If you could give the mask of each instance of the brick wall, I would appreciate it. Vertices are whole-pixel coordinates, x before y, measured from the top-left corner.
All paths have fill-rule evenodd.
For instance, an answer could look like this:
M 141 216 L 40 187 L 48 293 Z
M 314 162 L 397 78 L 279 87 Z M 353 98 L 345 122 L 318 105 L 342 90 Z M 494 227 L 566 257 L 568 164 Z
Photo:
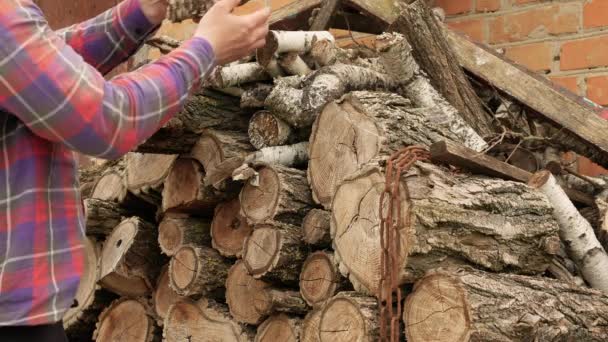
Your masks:
M 494 47 L 516 62 L 545 75 L 552 80 L 576 93 L 604 106 L 608 106 L 608 0 L 435 0 L 435 4 L 446 11 L 446 21 L 451 27 L 468 35 L 475 40 Z M 578 168 L 580 172 L 590 175 L 606 174 L 608 171 L 583 158 L 578 158 Z

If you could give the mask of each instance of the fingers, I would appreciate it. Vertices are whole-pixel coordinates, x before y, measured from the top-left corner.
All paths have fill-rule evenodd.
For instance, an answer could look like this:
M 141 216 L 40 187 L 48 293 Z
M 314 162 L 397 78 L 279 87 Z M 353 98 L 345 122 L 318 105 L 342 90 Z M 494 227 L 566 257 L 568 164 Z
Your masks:
M 214 6 L 219 8 L 223 10 L 225 13 L 229 13 L 240 4 L 240 0 L 216 0 L 215 4 Z
M 268 26 L 262 26 L 254 29 L 250 36 L 251 36 L 251 40 L 254 42 L 260 41 L 261 40 L 265 42 L 269 30 Z

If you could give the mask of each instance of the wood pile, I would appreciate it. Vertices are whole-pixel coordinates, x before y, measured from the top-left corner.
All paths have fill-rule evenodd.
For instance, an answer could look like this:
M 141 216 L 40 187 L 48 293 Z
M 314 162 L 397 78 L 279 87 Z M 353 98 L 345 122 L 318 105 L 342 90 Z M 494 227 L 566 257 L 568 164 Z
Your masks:
M 63 320 L 71 341 L 328 341 L 602 341 L 608 339 L 608 246 L 606 217 L 608 180 L 578 175 L 559 155 L 570 150 L 608 165 L 607 123 L 595 117 L 597 109 L 445 28 L 423 0 L 403 5 L 397 18 L 394 7 L 372 6 L 370 1 L 301 2 L 273 16 L 273 25 L 293 29 L 293 13 L 311 17 L 312 30 L 271 30 L 266 46 L 246 60 L 216 68 L 202 89 L 190 98 L 182 112 L 146 142 L 120 160 L 82 172 L 87 241 L 87 269 L 73 307 Z M 363 46 L 340 48 L 328 30 L 339 14 L 368 19 L 387 32 L 376 37 L 374 49 Z M 428 155 L 393 174 L 392 161 L 408 145 L 428 151 Z M 206 3 L 171 1 L 174 21 L 204 13 Z M 158 37 L 148 43 L 167 53 L 180 42 Z M 403 314 L 387 324 L 385 313 Z M 387 339 L 387 330 L 400 333 L 398 339 Z M 387 291 L 403 294 L 386 302 Z

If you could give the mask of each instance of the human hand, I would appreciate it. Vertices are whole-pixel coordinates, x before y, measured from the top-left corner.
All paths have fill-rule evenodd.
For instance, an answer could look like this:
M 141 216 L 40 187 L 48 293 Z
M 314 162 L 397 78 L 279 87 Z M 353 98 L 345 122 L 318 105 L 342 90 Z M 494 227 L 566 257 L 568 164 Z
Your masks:
M 201 37 L 207 40 L 213 48 L 216 58 L 217 63 L 220 65 L 235 61 L 248 55 L 256 49 L 265 45 L 266 40 L 266 36 L 269 30 L 270 8 L 265 8 L 248 15 L 240 16 L 231 13 L 234 8 L 240 4 L 240 0 L 220 0 L 209 10 L 199 22 L 195 35 L 197 37 Z
M 139 0 L 142 11 L 149 21 L 154 25 L 159 25 L 165 19 L 167 11 L 168 4 L 168 0 Z

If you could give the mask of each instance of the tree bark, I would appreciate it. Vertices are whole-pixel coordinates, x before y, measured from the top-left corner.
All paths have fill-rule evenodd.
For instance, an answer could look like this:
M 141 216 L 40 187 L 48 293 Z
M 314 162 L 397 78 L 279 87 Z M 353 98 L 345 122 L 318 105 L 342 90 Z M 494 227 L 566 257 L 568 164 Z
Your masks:
M 412 4 L 405 6 L 401 14 L 388 30 L 403 34 L 413 47 L 412 54 L 416 61 L 428 76 L 432 84 L 453 107 L 457 109 L 463 119 L 480 134 L 487 135 L 493 132 L 490 116 L 485 112 L 479 99 L 472 88 L 446 38 L 440 25 L 428 4 L 424 1 L 414 1 Z
M 220 256 L 218 252 L 211 248 L 187 245 L 181 247 L 172 258 L 169 267 L 170 285 L 172 289 L 182 296 L 192 296 L 223 297 L 224 288 L 228 271 L 231 265 L 227 260 Z
M 300 227 L 279 223 L 257 225 L 249 237 L 245 241 L 243 249 L 243 261 L 249 273 L 256 279 L 264 279 L 270 281 L 277 281 L 286 284 L 297 284 L 299 280 L 299 275 L 301 267 L 307 255 L 307 250 L 305 245 L 302 243 Z
M 240 103 L 240 107 L 243 108 L 259 109 L 264 107 L 265 100 L 273 89 L 273 85 L 260 83 L 249 87 L 245 89 L 241 97 Z
M 256 279 L 248 273 L 247 269 L 243 261 L 237 261 L 230 269 L 226 282 L 226 300 L 230 310 L 231 315 L 239 322 L 255 325 L 260 324 L 266 317 L 274 312 L 286 312 L 300 314 L 305 313 L 308 309 L 306 304 L 298 292 L 273 288 L 269 283 Z
M 341 292 L 327 302 L 323 309 L 319 324 L 319 336 L 321 342 L 370 342 L 379 340 L 379 310 L 377 299 L 373 297 L 369 297 L 356 292 Z
M 278 314 L 270 317 L 259 326 L 254 341 L 257 342 L 274 342 L 278 341 L 293 342 L 299 342 L 302 328 L 302 319 L 295 317 L 291 317 L 284 314 Z
M 252 116 L 249 122 L 248 135 L 251 143 L 257 150 L 265 147 L 283 145 L 293 140 L 292 128 L 286 123 L 268 111 L 262 110 Z
M 241 208 L 243 214 L 251 224 L 257 224 L 273 220 L 291 224 L 300 225 L 303 218 L 308 211 L 312 209 L 313 203 L 310 188 L 306 179 L 305 172 L 300 170 L 278 165 L 261 165 L 255 169 L 259 174 L 259 185 L 255 186 L 248 182 L 243 188 L 240 194 Z
M 174 155 L 128 153 L 125 158 L 126 168 L 125 172 L 127 189 L 135 195 L 152 204 L 157 205 L 161 204 L 161 198 L 164 181 L 178 156 Z
M 252 341 L 255 335 L 253 329 L 242 324 L 237 323 L 230 315 L 227 307 L 223 304 L 204 298 L 198 301 L 194 301 L 190 299 L 184 299 L 171 306 L 165 321 L 165 328 L 163 332 L 164 342 L 207 341 L 246 342 Z
M 240 213 L 240 202 L 237 198 L 226 202 L 221 203 L 215 208 L 215 212 L 211 226 L 212 247 L 225 257 L 235 257 L 240 258 L 242 255 L 243 245 L 245 240 L 249 236 L 253 229 L 247 222 L 247 221 Z
M 256 56 L 259 63 L 263 66 L 267 66 L 275 55 L 281 54 L 287 52 L 296 52 L 302 54 L 309 52 L 312 48 L 313 43 L 318 40 L 334 40 L 333 35 L 328 31 L 270 31 L 266 38 L 266 45 L 256 51 Z
M 510 272 L 528 274 L 543 274 L 559 249 L 558 225 L 552 215 L 553 208 L 545 196 L 524 184 L 480 176 L 451 173 L 444 169 L 427 163 L 418 162 L 401 177 L 401 202 L 395 204 L 400 206 L 403 225 L 397 234 L 401 247 L 397 260 L 402 266 L 401 282 L 413 282 L 429 270 L 444 265 L 470 265 L 498 272 Z M 340 264 L 341 273 L 348 276 L 356 290 L 376 294 L 380 278 L 380 269 L 379 201 L 385 186 L 385 175 L 377 166 L 369 166 L 347 178 L 337 190 L 332 207 L 332 232 L 335 255 Z M 406 185 L 409 190 L 409 202 L 403 196 Z
M 158 241 L 161 251 L 168 256 L 173 256 L 182 246 L 190 244 L 196 246 L 211 246 L 210 226 L 210 222 L 205 219 L 183 216 L 174 214 L 165 216 L 159 226 L 159 230 Z
M 304 218 L 302 224 L 302 237 L 304 242 L 318 248 L 324 248 L 331 247 L 332 241 L 330 233 L 330 226 L 331 214 L 327 211 L 319 209 L 312 209 Z
M 182 110 L 177 116 L 173 118 L 162 128 L 146 141 L 137 147 L 137 152 L 148 153 L 175 154 L 185 154 L 189 153 L 203 131 L 209 129 L 220 131 L 247 131 L 247 122 L 243 119 L 248 117 L 249 113 L 240 108 L 240 99 L 222 94 L 216 91 L 206 89 L 188 98 Z
M 302 267 L 299 282 L 300 291 L 302 298 L 306 301 L 308 305 L 314 308 L 319 308 L 339 291 L 347 288 L 349 284 L 347 280 L 342 277 L 335 262 L 333 253 L 324 251 L 318 251 L 309 255 Z
M 307 314 L 302 323 L 301 342 L 320 342 L 319 330 L 319 326 L 322 313 L 322 309 L 313 309 Z
M 213 0 L 170 0 L 169 5 L 167 11 L 167 19 L 172 22 L 180 22 L 189 19 L 200 18 L 213 6 L 214 2 Z
M 103 287 L 111 291 L 124 296 L 143 296 L 149 294 L 153 288 L 153 284 L 156 279 L 161 267 L 160 252 L 157 241 L 157 231 L 155 226 L 136 217 L 132 217 L 121 222 L 106 239 L 102 252 L 100 283 Z
M 154 320 L 149 314 L 150 309 L 145 304 L 135 299 L 121 298 L 111 303 L 109 307 L 101 313 L 93 339 L 98 342 L 110 342 L 127 340 L 130 342 L 160 342 L 162 336 L 160 328 L 154 324 Z
M 129 215 L 129 211 L 121 207 L 115 202 L 101 200 L 92 198 L 84 199 L 84 209 L 86 224 L 86 236 L 104 237 L 111 233 L 114 228 L 127 216 Z
M 217 88 L 226 88 L 240 86 L 244 84 L 270 80 L 271 76 L 266 72 L 265 68 L 256 62 L 248 62 L 250 63 L 245 63 L 227 66 L 218 66 L 211 74 L 208 81 L 211 85 Z
M 163 191 L 163 195 L 162 208 L 163 212 L 190 213 L 200 215 L 212 213 L 214 207 L 221 202 L 237 196 L 235 189 L 227 189 L 227 191 L 221 191 L 216 189 L 210 185 L 206 185 L 204 181 L 205 175 L 202 165 L 196 159 L 185 158 L 181 158 L 176 161 L 167 177 Z
M 340 100 L 329 103 L 321 113 L 313 126 L 310 142 L 310 159 L 308 171 L 308 179 L 313 192 L 313 198 L 325 208 L 329 208 L 336 188 L 346 176 L 358 170 L 366 163 L 377 160 L 385 160 L 393 153 L 408 145 L 428 146 L 442 140 L 453 141 L 468 146 L 474 145 L 471 141 L 465 140 L 454 132 L 451 127 L 440 124 L 442 114 L 428 108 L 415 108 L 410 101 L 396 94 L 375 92 L 351 92 Z
M 278 62 L 284 71 L 285 70 L 288 75 L 292 75 L 305 76 L 311 73 L 312 71 L 310 68 L 297 52 L 288 52 L 282 55 L 281 55 Z
M 184 297 L 175 292 L 170 286 L 169 264 L 165 264 L 161 270 L 156 286 L 152 299 L 155 314 L 157 318 L 157 324 L 162 327 L 170 307 L 175 303 L 183 299 Z
M 90 340 L 93 334 L 98 317 L 101 312 L 117 296 L 100 288 L 97 284 L 99 277 L 99 262 L 101 251 L 100 246 L 95 244 L 93 240 L 87 238 L 85 241 L 85 247 L 84 251 L 85 255 L 84 273 L 81 278 L 77 292 L 74 300 L 74 304 L 65 314 L 63 318 L 63 326 L 70 341 L 81 341 Z
M 514 341 L 605 341 L 608 337 L 608 329 L 605 323 L 605 318 L 608 313 L 608 297 L 604 296 L 598 291 L 561 282 L 553 279 L 515 275 L 486 273 L 478 270 L 468 269 L 451 269 L 432 272 L 417 283 L 412 294 L 406 298 L 403 316 L 408 341 L 495 341 L 499 342 Z

